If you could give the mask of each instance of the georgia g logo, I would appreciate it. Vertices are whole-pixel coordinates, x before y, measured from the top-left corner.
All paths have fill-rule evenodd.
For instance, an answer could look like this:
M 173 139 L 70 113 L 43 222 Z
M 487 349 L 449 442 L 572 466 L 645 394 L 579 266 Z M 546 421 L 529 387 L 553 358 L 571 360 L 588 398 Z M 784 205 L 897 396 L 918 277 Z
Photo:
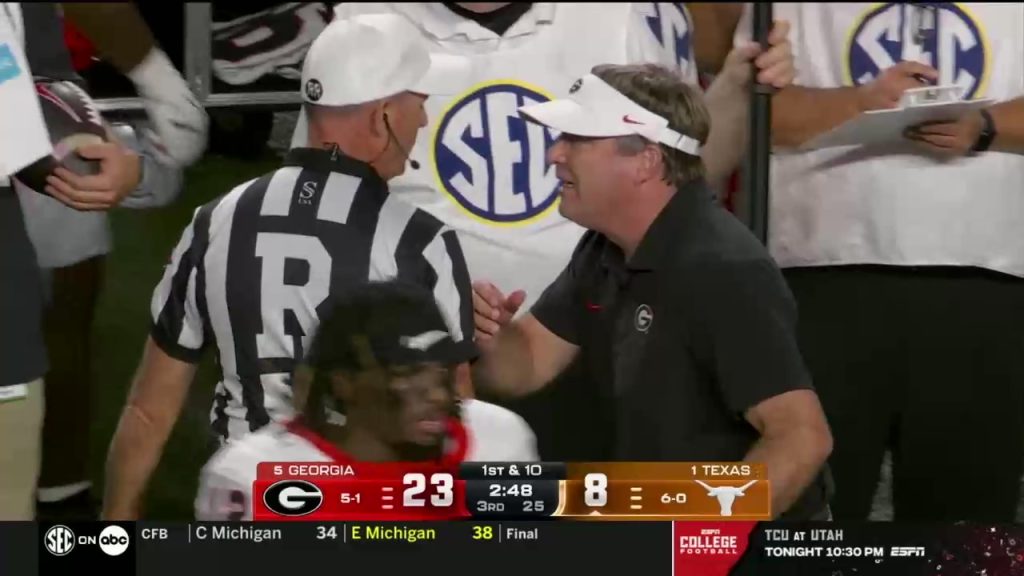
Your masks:
M 547 165 L 546 152 L 557 136 L 557 132 L 522 118 L 518 112 L 518 107 L 550 100 L 550 96 L 539 89 L 517 81 L 502 80 L 478 85 L 454 101 L 441 117 L 431 147 L 439 189 L 444 191 L 460 206 L 476 218 L 491 224 L 521 224 L 530 222 L 553 207 L 558 197 L 555 167 Z
M 885 69 L 903 60 L 919 61 L 930 65 L 939 71 L 939 85 L 959 85 L 964 91 L 961 97 L 968 99 L 984 95 L 990 57 L 981 26 L 960 3 L 885 3 L 871 8 L 856 23 L 848 44 L 846 62 L 846 83 L 853 85 L 861 85 L 871 82 Z
M 285 480 L 274 483 L 264 493 L 263 500 L 266 507 L 274 513 L 285 516 L 302 516 L 307 515 L 317 510 L 323 502 L 323 494 L 319 488 L 310 482 L 299 480 Z

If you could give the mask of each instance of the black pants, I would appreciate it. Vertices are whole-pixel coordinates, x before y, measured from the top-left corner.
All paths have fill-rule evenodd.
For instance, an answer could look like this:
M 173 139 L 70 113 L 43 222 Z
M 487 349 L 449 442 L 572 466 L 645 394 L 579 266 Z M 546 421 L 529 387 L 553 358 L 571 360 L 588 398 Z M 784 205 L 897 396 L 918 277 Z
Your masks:
M 957 521 L 1013 522 L 1017 506 L 1024 458 L 1024 280 L 973 268 L 852 266 L 785 270 L 785 274 L 800 306 L 800 342 L 836 440 L 830 464 L 837 486 L 832 508 L 836 520 L 863 520 L 868 517 L 884 451 L 892 449 L 895 519 L 899 521 Z
M 89 480 L 89 452 L 90 428 L 93 424 L 91 405 L 93 384 L 92 371 L 92 330 L 95 312 L 103 281 L 105 256 L 97 256 L 67 267 L 52 269 L 52 298 L 45 312 L 44 325 L 46 342 L 50 359 L 50 368 L 45 377 L 46 387 L 46 413 L 43 430 L 41 471 L 38 485 L 43 488 L 63 486 Z

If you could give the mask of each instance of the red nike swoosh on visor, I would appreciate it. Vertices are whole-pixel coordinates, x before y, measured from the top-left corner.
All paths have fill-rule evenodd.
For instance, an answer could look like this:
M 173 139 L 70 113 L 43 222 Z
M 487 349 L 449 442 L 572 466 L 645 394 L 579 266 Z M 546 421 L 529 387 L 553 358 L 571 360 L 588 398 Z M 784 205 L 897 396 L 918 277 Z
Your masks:
M 642 125 L 645 123 L 638 121 L 634 120 L 628 115 L 624 115 L 621 120 L 625 123 L 633 124 L 638 125 Z

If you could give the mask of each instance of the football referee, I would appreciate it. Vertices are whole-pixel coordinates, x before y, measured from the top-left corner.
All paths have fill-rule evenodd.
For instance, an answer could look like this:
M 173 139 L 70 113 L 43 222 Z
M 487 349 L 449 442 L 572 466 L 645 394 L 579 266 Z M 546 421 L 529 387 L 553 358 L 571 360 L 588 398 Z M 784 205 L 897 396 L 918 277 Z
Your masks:
M 386 181 L 404 172 L 410 147 L 427 119 L 424 107 L 426 95 L 457 88 L 464 69 L 458 57 L 432 55 L 417 29 L 401 16 L 373 15 L 335 21 L 311 44 L 302 72 L 304 107 L 310 126 L 308 147 L 292 149 L 279 169 L 243 184 L 198 210 L 184 232 L 152 300 L 153 328 L 108 455 L 104 518 L 130 519 L 138 517 L 142 493 L 176 420 L 203 352 L 215 344 L 222 373 L 210 413 L 214 435 L 226 442 L 291 416 L 291 372 L 306 354 L 330 296 L 362 282 L 396 278 L 426 286 L 439 303 L 453 339 L 472 348 L 473 322 L 471 287 L 462 251 L 454 232 L 426 213 L 402 203 L 389 193 Z

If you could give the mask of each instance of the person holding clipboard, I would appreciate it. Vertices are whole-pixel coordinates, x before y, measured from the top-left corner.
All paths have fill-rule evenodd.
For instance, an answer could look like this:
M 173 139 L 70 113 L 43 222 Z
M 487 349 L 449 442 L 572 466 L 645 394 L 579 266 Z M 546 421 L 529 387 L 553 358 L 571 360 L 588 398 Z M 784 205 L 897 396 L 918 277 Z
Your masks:
M 830 463 L 837 487 L 832 507 L 836 520 L 865 520 L 870 514 L 884 452 L 893 452 L 895 518 L 900 521 L 1013 521 L 1020 495 L 1019 482 L 1024 466 L 1024 196 L 1024 138 L 1024 4 L 774 3 L 774 17 L 790 21 L 798 78 L 773 98 L 773 145 L 790 150 L 774 154 L 771 168 L 769 249 L 783 270 L 800 308 L 800 342 L 836 440 Z M 902 106 L 907 91 L 926 86 L 956 86 L 962 100 L 991 99 L 991 106 L 898 129 L 888 141 L 815 148 L 816 139 L 858 117 Z M 743 40 L 751 26 L 740 23 L 736 37 Z

